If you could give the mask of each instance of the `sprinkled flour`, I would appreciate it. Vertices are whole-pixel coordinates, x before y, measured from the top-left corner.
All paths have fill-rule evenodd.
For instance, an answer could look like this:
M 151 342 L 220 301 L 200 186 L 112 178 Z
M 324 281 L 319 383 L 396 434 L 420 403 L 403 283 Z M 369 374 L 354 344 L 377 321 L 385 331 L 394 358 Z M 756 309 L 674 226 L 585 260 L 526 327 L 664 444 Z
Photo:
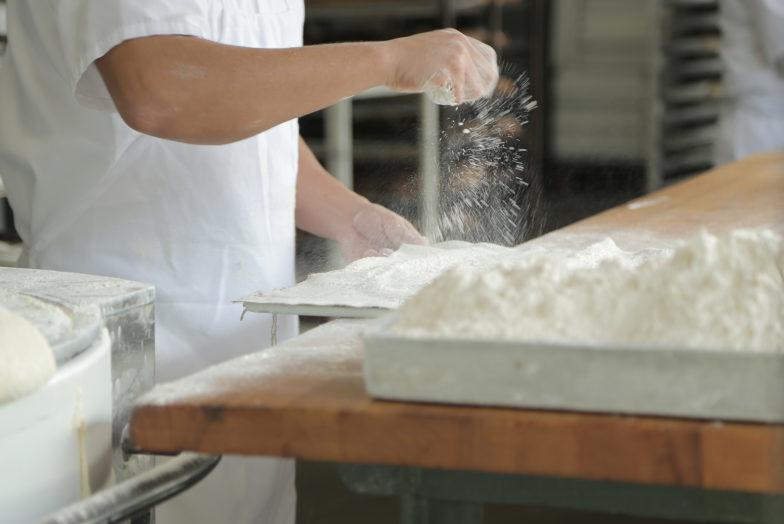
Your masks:
M 515 75 L 511 67 L 501 67 L 506 80 L 492 95 L 470 104 L 463 104 L 444 112 L 443 127 L 439 141 L 438 212 L 431 216 L 425 216 L 422 226 L 431 241 L 456 240 L 491 243 L 512 246 L 540 234 L 544 225 L 543 215 L 540 211 L 541 188 L 539 178 L 528 171 L 529 159 L 523 129 L 536 105 L 530 93 L 530 81 L 525 74 Z
M 673 347 L 760 351 L 784 351 L 784 240 L 770 230 L 737 230 L 720 237 L 703 232 L 671 252 L 644 260 L 636 267 L 622 257 L 608 257 L 593 267 L 541 253 L 479 270 L 464 266 L 453 267 L 400 308 L 395 331 L 411 335 L 425 336 L 570 342 L 592 344 L 636 344 Z

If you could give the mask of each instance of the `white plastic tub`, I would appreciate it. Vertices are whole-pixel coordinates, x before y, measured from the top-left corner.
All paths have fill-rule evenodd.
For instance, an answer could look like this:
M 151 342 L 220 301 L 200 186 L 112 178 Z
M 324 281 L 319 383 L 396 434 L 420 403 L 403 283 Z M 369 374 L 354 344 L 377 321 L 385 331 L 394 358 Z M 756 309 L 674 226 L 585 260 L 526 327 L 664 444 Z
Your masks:
M 51 512 L 81 499 L 85 487 L 97 491 L 111 482 L 111 427 L 112 407 L 110 341 L 106 331 L 102 329 L 89 347 L 61 365 L 52 379 L 42 388 L 27 396 L 0 406 L 0 495 L 1 521 L 9 523 L 32 523 Z

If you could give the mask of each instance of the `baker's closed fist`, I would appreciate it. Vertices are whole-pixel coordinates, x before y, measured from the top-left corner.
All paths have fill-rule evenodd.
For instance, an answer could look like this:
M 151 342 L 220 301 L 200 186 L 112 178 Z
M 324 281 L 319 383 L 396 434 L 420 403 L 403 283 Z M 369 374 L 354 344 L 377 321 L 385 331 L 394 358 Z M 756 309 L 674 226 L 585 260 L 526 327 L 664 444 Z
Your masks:
M 401 92 L 426 92 L 431 94 L 437 103 L 454 105 L 473 101 L 490 95 L 498 82 L 498 71 L 496 53 L 491 47 L 454 29 L 444 29 L 392 40 L 385 43 L 390 59 L 390 73 L 387 83 L 388 87 Z

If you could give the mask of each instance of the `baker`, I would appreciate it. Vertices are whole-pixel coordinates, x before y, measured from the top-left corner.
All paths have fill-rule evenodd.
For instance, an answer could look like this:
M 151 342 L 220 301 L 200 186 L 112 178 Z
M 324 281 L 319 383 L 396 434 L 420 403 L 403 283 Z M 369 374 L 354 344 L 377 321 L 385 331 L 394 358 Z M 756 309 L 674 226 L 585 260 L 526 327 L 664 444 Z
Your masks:
M 8 46 L 0 74 L 0 168 L 25 248 L 22 263 L 28 267 L 99 274 L 156 284 L 156 363 L 159 382 L 171 380 L 235 356 L 263 348 L 270 320 L 257 314 L 240 324 L 238 307 L 230 302 L 252 291 L 293 285 L 295 227 L 338 242 L 346 259 L 387 253 L 402 244 L 425 241 L 408 221 L 343 187 L 322 168 L 298 134 L 297 118 L 377 85 L 404 92 L 447 91 L 457 104 L 484 96 L 494 88 L 498 74 L 493 49 L 450 29 L 387 41 L 302 47 L 303 0 L 99 0 L 8 0 Z M 226 457 L 213 474 L 191 491 L 160 508 L 159 522 L 294 523 L 294 469 L 291 461 Z M 288 317 L 279 327 L 280 337 L 296 334 L 296 320 Z

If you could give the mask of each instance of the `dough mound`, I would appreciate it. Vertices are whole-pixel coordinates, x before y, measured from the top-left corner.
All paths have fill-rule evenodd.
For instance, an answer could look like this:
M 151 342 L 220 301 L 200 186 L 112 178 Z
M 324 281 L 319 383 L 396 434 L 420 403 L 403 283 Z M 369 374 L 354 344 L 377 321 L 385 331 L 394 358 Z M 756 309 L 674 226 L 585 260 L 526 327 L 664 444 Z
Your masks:
M 0 405 L 31 393 L 43 386 L 51 377 L 56 369 L 56 363 L 53 352 L 48 342 L 35 326 L 23 317 L 4 308 L 0 307 Z

